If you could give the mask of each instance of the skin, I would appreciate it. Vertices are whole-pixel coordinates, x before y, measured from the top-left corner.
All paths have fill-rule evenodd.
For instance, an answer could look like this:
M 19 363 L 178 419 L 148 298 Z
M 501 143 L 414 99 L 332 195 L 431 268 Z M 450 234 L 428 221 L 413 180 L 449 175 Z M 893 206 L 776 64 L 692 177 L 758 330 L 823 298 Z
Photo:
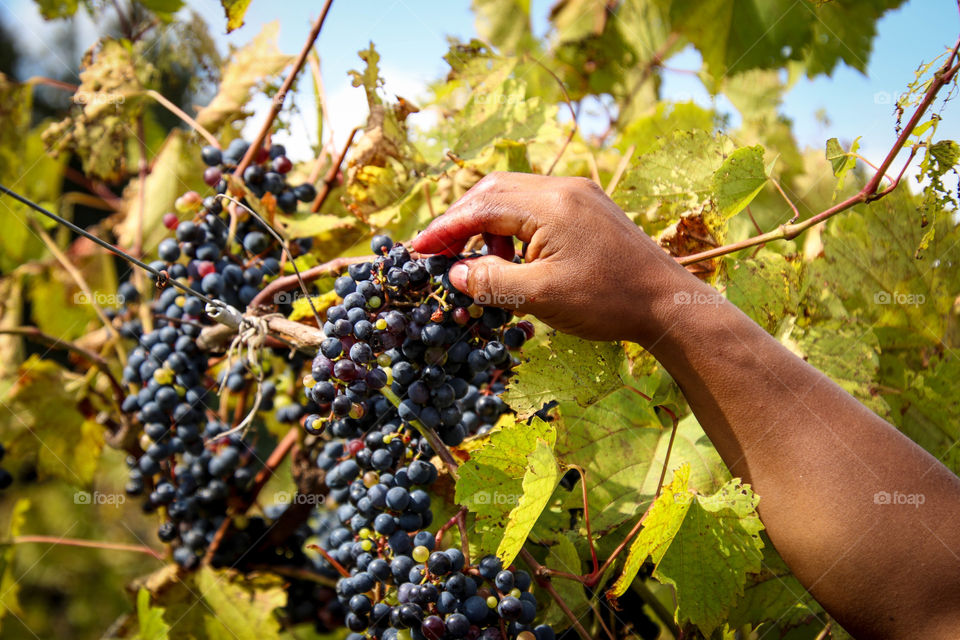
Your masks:
M 772 542 L 801 582 L 843 627 L 859 638 L 895 638 L 954 639 L 960 637 L 960 480 L 938 461 L 819 372 L 789 351 L 716 291 L 687 272 L 640 230 L 591 180 L 499 172 L 483 179 L 412 242 L 421 253 L 458 253 L 472 235 L 483 234 L 493 255 L 459 262 L 449 271 L 453 285 L 479 299 L 510 301 L 512 310 L 533 314 L 556 329 L 591 340 L 634 340 L 651 352 L 679 384 L 699 422 L 734 475 L 750 483 L 761 498 L 759 512 Z M 883 504 L 876 493 L 917 495 L 923 504 Z M 511 263 L 514 236 L 527 244 L 523 264 Z

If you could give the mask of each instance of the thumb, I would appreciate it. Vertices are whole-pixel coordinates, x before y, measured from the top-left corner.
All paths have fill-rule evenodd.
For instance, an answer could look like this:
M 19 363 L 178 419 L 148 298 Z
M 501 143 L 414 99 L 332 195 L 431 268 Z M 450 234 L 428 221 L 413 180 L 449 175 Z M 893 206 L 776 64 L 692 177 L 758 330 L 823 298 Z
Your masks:
M 458 262 L 450 268 L 448 275 L 451 284 L 457 289 L 473 297 L 475 303 L 522 311 L 535 301 L 537 291 L 541 290 L 540 273 L 541 265 L 536 263 L 518 264 L 503 259 L 494 255 L 487 255 Z

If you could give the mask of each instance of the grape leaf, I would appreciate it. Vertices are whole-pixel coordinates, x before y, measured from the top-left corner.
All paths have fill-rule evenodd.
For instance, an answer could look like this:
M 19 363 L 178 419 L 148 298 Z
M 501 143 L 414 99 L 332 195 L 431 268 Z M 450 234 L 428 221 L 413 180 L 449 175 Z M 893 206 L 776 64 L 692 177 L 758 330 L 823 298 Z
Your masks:
M 481 446 L 470 453 L 470 458 L 460 466 L 455 491 L 455 502 L 468 508 L 475 516 L 474 527 L 480 535 L 471 538 L 471 542 L 476 544 L 482 553 L 493 553 L 498 549 L 507 527 L 509 515 L 520 503 L 524 495 L 524 479 L 530 466 L 528 458 L 536 451 L 540 442 L 551 451 L 557 438 L 556 430 L 551 424 L 535 418 L 530 425 L 523 423 L 509 423 L 493 430 L 483 440 Z M 537 468 L 532 473 L 539 476 L 550 465 L 541 451 Z M 531 508 L 527 507 L 521 515 L 525 518 L 514 527 L 526 526 L 525 519 L 529 518 Z M 537 483 L 536 478 L 531 477 L 530 483 Z
M 313 317 L 313 311 L 306 297 L 299 296 L 292 300 L 292 310 L 288 317 L 289 320 L 297 321 Z M 339 302 L 340 298 L 335 291 L 331 290 L 317 296 L 312 296 L 313 306 L 322 319 L 326 311 L 332 306 Z
M 624 358 L 623 347 L 617 343 L 591 342 L 557 332 L 550 332 L 548 340 L 524 349 L 516 376 L 512 377 L 503 396 L 504 401 L 523 418 L 530 416 L 545 404 L 554 400 L 563 402 L 572 401 L 584 407 L 589 406 L 622 385 L 618 372 Z
M 43 139 L 57 154 L 72 150 L 82 159 L 85 173 L 108 180 L 119 179 L 125 169 L 126 143 L 132 125 L 143 111 L 143 90 L 154 74 L 154 69 L 128 41 L 107 38 L 102 40 L 84 54 L 80 74 L 81 82 L 75 94 L 69 117 L 44 129 Z
M 805 0 L 660 0 L 669 4 L 670 16 L 674 28 L 691 41 L 700 52 L 708 71 L 716 78 L 754 68 L 769 68 L 782 66 L 789 61 L 802 59 L 804 46 L 810 42 L 812 36 L 813 2 Z
M 277 576 L 264 575 L 252 578 L 230 570 L 215 570 L 204 566 L 199 571 L 196 578 L 201 597 L 213 614 L 204 616 L 206 631 L 210 640 L 267 640 L 279 638 L 280 624 L 274 612 L 277 608 L 285 606 L 287 598 L 282 579 Z
M 739 148 L 727 157 L 721 166 L 713 175 L 712 187 L 721 215 L 728 218 L 742 211 L 757 195 L 766 183 L 767 177 L 763 159 L 764 149 L 759 146 Z
M 592 530 L 596 534 L 606 533 L 630 520 L 648 504 L 656 490 L 670 436 L 670 430 L 663 428 L 651 404 L 628 388 L 621 388 L 585 410 L 573 402 L 560 403 L 562 427 L 558 432 L 556 455 L 562 465 L 577 465 L 587 470 L 588 501 L 590 506 Z M 671 457 L 671 467 L 686 462 L 692 466 L 692 484 L 704 492 L 712 491 L 729 477 L 724 465 L 692 414 L 680 420 Z M 581 491 L 573 491 L 565 502 L 567 508 L 582 508 Z
M 744 589 L 744 595 L 729 612 L 727 620 L 730 627 L 735 628 L 750 624 L 756 626 L 758 622 L 771 621 L 782 634 L 792 628 L 823 617 L 823 609 L 819 604 L 790 571 L 766 536 L 762 534 L 763 546 L 762 569 L 757 573 L 751 574 Z
M 530 0 L 472 0 L 471 7 L 475 15 L 475 23 L 477 32 L 480 36 L 503 52 L 515 52 L 528 48 L 533 42 L 530 23 Z
M 4 122 L 0 130 L 0 183 L 15 190 L 35 202 L 55 210 L 60 193 L 65 158 L 55 158 L 50 155 L 42 139 L 41 128 L 31 129 L 31 115 L 33 108 L 33 90 L 31 86 L 16 83 L 0 72 L 0 121 Z M 22 264 L 40 257 L 47 251 L 39 237 L 26 224 L 31 219 L 47 221 L 20 202 L 3 196 L 0 205 L 0 225 L 3 229 L 0 239 L 0 272 L 9 273 Z
M 176 198 L 185 191 L 192 190 L 202 191 L 206 188 L 202 182 L 203 166 L 195 147 L 189 143 L 189 133 L 175 128 L 166 139 L 153 160 L 152 167 L 142 186 L 138 178 L 132 179 L 124 190 L 123 199 L 128 212 L 114 228 L 121 246 L 134 246 L 142 223 L 144 247 L 154 247 L 169 233 L 162 223 L 163 214 L 173 210 Z
M 247 117 L 249 113 L 246 109 L 252 90 L 278 74 L 292 61 L 292 57 L 282 53 L 277 46 L 279 26 L 276 21 L 265 25 L 259 34 L 247 45 L 233 52 L 229 61 L 222 73 L 218 92 L 207 106 L 203 107 L 196 116 L 197 123 L 214 132 L 230 121 Z
M 795 260 L 789 260 L 781 254 L 764 251 L 753 258 L 729 260 L 725 272 L 727 276 L 726 293 L 728 300 L 738 307 L 770 333 L 773 333 L 783 319 L 789 315 L 795 315 L 800 301 L 800 286 L 802 263 Z
M 853 142 L 849 151 L 844 151 L 837 138 L 831 138 L 827 141 L 825 153 L 827 160 L 831 163 L 832 171 L 837 180 L 833 198 L 842 190 L 847 173 L 855 167 L 857 159 L 854 154 L 858 151 L 860 138 L 858 137 Z
M 759 499 L 748 486 L 735 479 L 730 481 L 712 496 L 700 496 L 688 488 L 690 468 L 685 465 L 678 469 L 648 514 L 643 527 L 632 544 L 624 572 L 611 590 L 611 595 L 620 595 L 626 591 L 644 560 L 649 556 L 655 564 L 653 578 L 675 587 L 677 598 L 676 619 L 682 624 L 689 622 L 695 624 L 708 635 L 723 622 L 729 610 L 742 594 L 748 573 L 755 573 L 761 569 L 763 542 L 759 533 L 764 528 L 755 510 Z
M 159 17 L 163 22 L 168 22 L 173 19 L 173 15 L 185 5 L 185 0 L 139 0 L 140 3 Z
M 836 318 L 801 328 L 787 322 L 779 339 L 793 349 L 798 355 L 822 372 L 880 416 L 889 415 L 889 406 L 877 393 L 874 387 L 879 368 L 879 340 L 871 328 L 852 318 Z
M 715 136 L 705 131 L 694 130 L 677 132 L 662 139 L 650 152 L 638 156 L 633 160 L 614 191 L 613 199 L 630 214 L 651 224 L 647 231 L 657 231 L 675 222 L 684 214 L 699 214 L 709 218 L 716 209 L 712 193 L 713 176 L 723 163 L 726 150 L 732 150 L 732 145 L 724 136 Z
M 251 0 L 221 0 L 221 4 L 224 10 L 227 21 L 227 34 L 243 26 L 244 22 L 244 18 L 249 6 Z
M 534 449 L 527 459 L 527 467 L 522 478 L 522 494 L 516 506 L 510 513 L 496 554 L 506 567 L 512 564 L 557 486 L 560 479 L 560 471 L 553 453 L 553 446 L 542 440 L 538 440 Z
M 904 0 L 853 0 L 846 2 L 816 2 L 810 0 L 659 0 L 660 5 L 668 7 L 673 28 L 691 41 L 701 53 L 709 73 L 716 78 L 756 68 L 779 68 L 792 61 L 802 62 L 809 77 L 822 73 L 830 74 L 840 60 L 865 73 L 877 21 L 887 10 L 901 5 Z
M 808 77 L 823 73 L 830 75 L 840 61 L 863 73 L 867 73 L 867 66 L 871 51 L 873 38 L 876 34 L 876 23 L 886 11 L 901 6 L 905 0 L 848 0 L 843 2 L 818 2 L 815 6 L 815 17 L 810 45 L 807 49 L 804 63 Z
M 164 608 L 151 606 L 149 591 L 141 586 L 137 595 L 137 613 L 139 629 L 137 640 L 165 640 L 169 638 L 170 626 L 163 620 Z
M 63 369 L 57 364 L 34 355 L 21 365 L 16 381 L 3 396 L 0 411 L 0 440 L 9 447 L 8 457 L 21 461 L 35 461 L 40 478 L 54 476 L 76 486 L 88 486 L 93 478 L 104 442 L 104 428 L 80 412 L 78 404 L 84 391 L 82 378 Z
M 951 350 L 929 363 L 927 367 L 918 371 L 905 371 L 900 379 L 887 381 L 897 392 L 884 396 L 898 425 L 906 435 L 935 455 L 955 472 L 960 471 L 960 453 L 955 445 L 960 437 L 960 399 L 956 392 L 956 382 L 960 377 L 960 360 Z
M 555 538 L 542 565 L 554 570 L 580 575 L 582 571 L 582 566 L 577 549 L 571 538 L 575 537 L 577 532 L 568 532 Z M 563 602 L 571 609 L 575 617 L 579 618 L 584 615 L 590 606 L 582 584 L 573 580 L 557 579 L 551 583 Z M 570 626 L 569 619 L 555 600 L 549 597 L 547 609 L 543 612 L 543 624 L 551 625 L 558 631 Z
M 48 20 L 71 17 L 75 14 L 80 5 L 80 0 L 34 0 L 35 3 L 44 19 Z M 85 1 L 84 6 L 89 8 L 89 3 Z
M 5 614 L 10 612 L 17 616 L 24 616 L 18 598 L 21 587 L 18 579 L 13 572 L 13 564 L 16 546 L 9 543 L 0 552 L 0 628 Z M 30 507 L 30 500 L 22 498 L 16 501 L 11 510 L 6 540 L 11 540 L 21 533 L 26 521 L 26 513 Z

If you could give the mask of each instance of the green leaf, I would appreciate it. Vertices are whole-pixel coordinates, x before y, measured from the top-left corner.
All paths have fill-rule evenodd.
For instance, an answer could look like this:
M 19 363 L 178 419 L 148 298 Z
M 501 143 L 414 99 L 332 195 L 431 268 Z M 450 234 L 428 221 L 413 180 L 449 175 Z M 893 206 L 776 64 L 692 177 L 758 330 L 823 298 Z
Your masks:
M 114 229 L 118 237 L 120 246 L 134 246 L 142 223 L 144 247 L 155 247 L 170 232 L 162 225 L 163 214 L 174 210 L 174 203 L 179 195 L 188 190 L 204 191 L 207 187 L 202 183 L 203 165 L 195 146 L 190 143 L 190 133 L 175 128 L 168 136 L 154 158 L 151 169 L 142 186 L 138 178 L 132 179 L 124 190 L 123 199 L 128 213 Z
M 551 424 L 535 418 L 529 426 L 524 423 L 511 423 L 493 430 L 470 455 L 470 459 L 460 466 L 455 491 L 455 501 L 469 509 L 475 516 L 474 528 L 481 535 L 470 538 L 483 553 L 493 553 L 500 548 L 512 512 L 520 506 L 525 492 L 524 482 L 531 468 L 528 486 L 538 492 L 530 498 L 530 503 L 519 512 L 512 536 L 526 535 L 535 521 L 527 522 L 535 509 L 539 513 L 543 506 L 538 507 L 545 484 L 540 477 L 545 474 L 549 477 L 549 464 L 554 462 L 541 451 L 535 468 L 531 467 L 529 458 L 542 443 L 549 453 L 556 440 L 556 431 Z M 506 550 L 515 554 L 520 548 L 512 549 L 513 541 Z
M 72 151 L 80 155 L 85 173 L 107 180 L 118 180 L 126 169 L 126 143 L 143 109 L 143 92 L 156 71 L 126 40 L 103 39 L 86 53 L 81 64 L 81 82 L 73 98 L 74 103 L 67 118 L 46 128 L 43 134 L 44 140 L 57 153 Z
M 680 624 L 694 623 L 707 635 L 723 623 L 729 610 L 743 593 L 747 574 L 760 571 L 763 545 L 760 535 L 763 526 L 755 511 L 759 500 L 748 486 L 733 479 L 712 496 L 699 496 L 688 489 L 689 467 L 684 465 L 675 472 L 672 482 L 667 486 L 650 511 L 643 527 L 632 544 L 624 573 L 611 590 L 614 595 L 625 592 L 643 561 L 649 556 L 655 564 L 653 578 L 675 587 L 677 598 L 676 618 Z
M 770 251 L 763 251 L 754 258 L 729 259 L 725 273 L 727 277 L 726 292 L 728 300 L 739 308 L 772 334 L 786 316 L 795 315 L 801 298 L 800 291 L 800 275 L 803 264 L 795 260 L 790 260 L 784 256 Z
M 148 590 L 141 586 L 137 595 L 137 613 L 139 628 L 137 640 L 165 640 L 169 639 L 170 626 L 163 620 L 164 609 L 160 607 L 152 607 L 150 601 L 151 597 Z
M 221 4 L 224 10 L 227 21 L 227 34 L 243 26 L 244 22 L 244 18 L 249 6 L 251 0 L 221 0 Z
M 803 61 L 808 76 L 832 72 L 839 61 L 865 72 L 877 21 L 887 10 L 901 5 L 904 0 L 847 0 L 843 2 L 817 2 L 809 0 L 659 0 L 659 5 L 668 7 L 673 28 L 691 41 L 701 53 L 709 73 L 716 78 L 756 68 L 771 69 L 785 66 L 791 61 Z
M 573 540 L 582 541 L 575 532 L 567 532 L 563 535 L 558 535 L 550 548 L 542 565 L 551 569 L 578 575 L 582 573 L 583 566 Z M 551 582 L 563 602 L 571 609 L 575 617 L 579 618 L 585 614 L 590 605 L 582 584 L 573 580 L 557 579 Z M 558 631 L 570 626 L 570 621 L 555 600 L 547 597 L 548 606 L 542 614 L 543 624 L 551 625 Z
M 542 440 L 538 440 L 534 449 L 528 458 L 528 463 L 522 481 L 522 494 L 515 508 L 510 512 L 505 530 L 496 554 L 506 567 L 512 564 L 556 488 L 561 476 L 560 471 L 553 453 L 553 446 Z
M 307 298 L 299 296 L 293 299 L 291 312 L 288 317 L 289 320 L 298 321 L 307 318 L 313 318 L 313 312 Z M 340 299 L 336 292 L 331 290 L 320 295 L 311 297 L 314 307 L 321 318 L 324 318 L 324 313 L 332 306 L 338 303 Z
M 722 165 L 713 175 L 712 188 L 722 216 L 728 218 L 742 211 L 757 195 L 766 183 L 767 175 L 763 160 L 764 149 L 758 146 L 737 149 L 725 159 Z
M 233 120 L 246 118 L 250 113 L 246 107 L 250 99 L 252 90 L 278 74 L 292 62 L 292 57 L 282 53 L 277 46 L 279 26 L 276 21 L 265 25 L 259 34 L 247 45 L 233 52 L 229 61 L 221 75 L 221 81 L 217 93 L 208 105 L 202 108 L 196 116 L 197 123 L 214 132 Z
M 726 150 L 732 150 L 732 145 L 725 137 L 698 130 L 677 132 L 660 140 L 653 150 L 634 159 L 613 192 L 613 200 L 636 218 L 651 223 L 651 227 L 643 226 L 649 231 L 658 231 L 675 222 L 683 215 L 696 214 L 709 218 L 716 215 L 717 206 L 713 198 L 713 177 L 724 161 Z
M 631 520 L 646 507 L 656 490 L 670 438 L 670 429 L 663 427 L 651 404 L 625 386 L 585 410 L 574 402 L 561 403 L 562 428 L 558 432 L 556 456 L 562 466 L 577 465 L 586 470 L 592 529 L 595 534 L 604 534 Z M 703 492 L 713 491 L 728 479 L 729 475 L 715 450 L 694 417 L 690 415 L 680 421 L 671 456 L 671 465 L 686 463 L 691 466 L 692 484 Z M 573 491 L 565 502 L 567 508 L 582 508 L 581 491 Z
M 185 5 L 185 0 L 138 0 L 143 6 L 156 14 L 163 20 L 167 22 L 173 19 L 173 15 Z
M 476 29 L 481 38 L 489 42 L 503 52 L 512 53 L 528 48 L 533 40 L 530 23 L 530 0 L 473 0 L 471 6 L 475 14 Z
M 815 17 L 810 45 L 807 49 L 804 63 L 808 77 L 822 73 L 831 74 L 840 61 L 863 73 L 867 73 L 867 66 L 872 47 L 872 41 L 876 33 L 876 24 L 886 11 L 900 7 L 906 0 L 845 0 L 841 2 L 817 2 L 814 6 Z
M 553 400 L 564 402 L 572 401 L 583 407 L 593 404 L 609 393 L 621 387 L 622 382 L 618 373 L 624 358 L 623 347 L 617 343 L 592 342 L 557 332 L 551 332 L 547 340 L 524 349 L 516 375 L 511 378 L 503 397 L 506 403 L 517 412 L 519 417 L 526 418 Z
M 69 17 L 74 15 L 80 6 L 80 0 L 34 0 L 35 3 L 44 19 L 49 20 Z
M 85 383 L 78 375 L 67 372 L 54 362 L 43 360 L 34 355 L 21 365 L 16 381 L 4 395 L 0 407 L 0 441 L 7 445 L 9 458 L 34 462 L 41 478 L 55 476 L 75 486 L 88 486 L 93 478 L 104 442 L 103 427 L 93 420 L 85 417 L 78 406 L 86 392 Z
M 18 598 L 21 586 L 19 581 L 13 572 L 13 567 L 16 545 L 8 544 L 0 553 L 0 624 L 8 611 L 21 618 L 24 614 Z M 26 513 L 30 507 L 29 499 L 22 498 L 17 500 L 12 507 L 6 539 L 10 540 L 21 534 L 26 521 Z
M 889 414 L 889 408 L 882 398 L 877 395 L 874 387 L 878 372 L 880 351 L 878 338 L 871 328 L 854 319 L 842 319 L 836 318 L 803 328 L 794 327 L 790 324 L 786 325 L 780 339 L 793 349 L 798 355 L 828 376 L 845 390 L 881 416 Z
M 788 60 L 802 60 L 804 46 L 808 44 L 812 36 L 812 3 L 806 0 L 661 0 L 670 7 L 670 17 L 674 28 L 691 41 L 700 52 L 709 72 L 716 78 L 754 68 L 771 68 L 783 66 Z
M 763 551 L 762 568 L 759 573 L 751 574 L 744 589 L 744 595 L 730 611 L 726 620 L 731 628 L 736 628 L 768 621 L 774 624 L 781 634 L 792 628 L 820 618 L 824 610 L 791 572 L 765 535 L 761 535 L 764 543 Z
M 834 193 L 834 198 L 842 190 L 847 173 L 855 167 L 857 159 L 855 155 L 859 147 L 859 136 L 853 142 L 849 151 L 844 151 L 837 138 L 830 138 L 826 144 L 826 158 L 831 164 L 833 173 L 837 178 L 836 187 Z
M 252 578 L 231 570 L 215 570 L 204 566 L 197 574 L 197 585 L 204 602 L 210 609 L 212 615 L 205 615 L 205 626 L 209 640 L 269 640 L 279 638 L 281 628 L 275 610 L 286 605 L 286 594 L 281 577 L 265 575 Z

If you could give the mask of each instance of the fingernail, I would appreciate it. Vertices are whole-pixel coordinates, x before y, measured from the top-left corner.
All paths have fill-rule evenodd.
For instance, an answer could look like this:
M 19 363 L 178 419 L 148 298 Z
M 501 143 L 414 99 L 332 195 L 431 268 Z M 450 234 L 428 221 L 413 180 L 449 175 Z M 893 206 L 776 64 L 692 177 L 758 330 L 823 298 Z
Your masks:
M 461 292 L 466 292 L 468 269 L 467 265 L 463 262 L 458 262 L 451 267 L 448 273 L 448 277 L 452 285 Z

